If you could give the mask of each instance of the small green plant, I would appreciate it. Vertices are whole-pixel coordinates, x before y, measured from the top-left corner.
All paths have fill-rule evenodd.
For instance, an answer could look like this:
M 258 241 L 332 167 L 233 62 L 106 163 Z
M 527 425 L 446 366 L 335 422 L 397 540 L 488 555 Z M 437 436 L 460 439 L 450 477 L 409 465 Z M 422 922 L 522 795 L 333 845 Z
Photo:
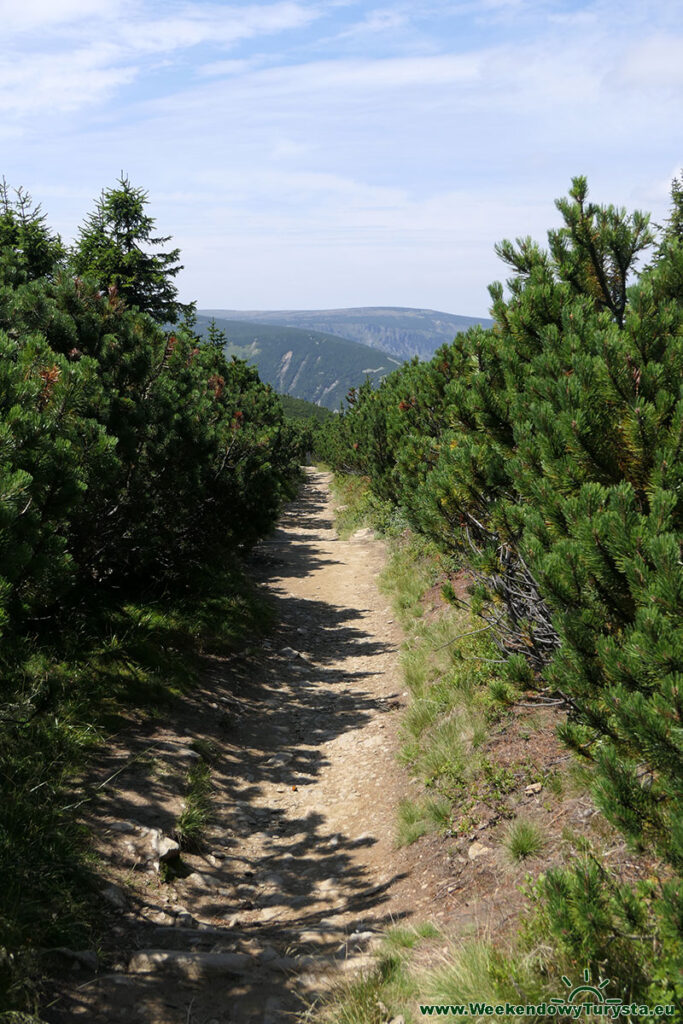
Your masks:
M 424 812 L 428 820 L 441 831 L 446 831 L 450 829 L 452 822 L 452 814 L 451 801 L 445 797 L 439 796 L 427 798 L 424 805 Z
M 456 783 L 462 782 L 466 772 L 466 746 L 463 736 L 463 723 L 455 717 L 450 717 L 440 721 L 426 736 L 424 748 L 421 752 L 418 763 L 419 769 L 428 782 L 443 778 Z
M 388 930 L 384 939 L 384 947 L 389 950 L 399 951 L 404 950 L 411 950 L 425 938 L 437 938 L 440 934 L 438 928 L 430 922 L 426 922 L 413 926 L 397 926 Z
M 538 826 L 529 821 L 517 820 L 509 827 L 505 841 L 505 846 L 511 859 L 517 862 L 539 854 L 544 846 L 544 838 Z
M 516 1003 L 538 999 L 543 991 L 541 982 L 527 961 L 517 954 L 507 955 L 487 942 L 472 940 L 450 948 L 444 956 L 443 963 L 416 980 L 422 1001 L 449 1004 L 459 1004 L 474 1001 L 498 1004 L 511 999 Z M 489 1020 L 487 1016 L 478 1017 L 474 1020 Z
M 397 846 L 401 847 L 410 845 L 429 831 L 429 824 L 420 805 L 407 798 L 399 803 L 397 833 L 396 840 Z
M 199 761 L 192 765 L 188 773 L 188 787 L 184 808 L 177 820 L 174 833 L 176 839 L 184 850 L 197 850 L 201 848 L 204 833 L 210 819 L 210 800 L 211 782 L 210 769 L 204 761 Z
M 415 699 L 406 712 L 403 721 L 402 729 L 411 737 L 419 738 L 426 729 L 431 726 L 442 710 L 440 703 L 428 697 Z
M 218 747 L 212 741 L 199 738 L 193 740 L 190 744 L 190 748 L 199 754 L 206 763 L 210 764 L 214 763 L 218 754 Z
M 559 771 L 552 771 L 546 778 L 545 783 L 548 789 L 556 798 L 560 798 L 563 796 L 565 788 L 564 776 Z
M 499 798 L 511 792 L 516 788 L 517 782 L 515 773 L 511 768 L 493 763 L 489 760 L 485 758 L 481 762 L 481 769 L 493 796 Z

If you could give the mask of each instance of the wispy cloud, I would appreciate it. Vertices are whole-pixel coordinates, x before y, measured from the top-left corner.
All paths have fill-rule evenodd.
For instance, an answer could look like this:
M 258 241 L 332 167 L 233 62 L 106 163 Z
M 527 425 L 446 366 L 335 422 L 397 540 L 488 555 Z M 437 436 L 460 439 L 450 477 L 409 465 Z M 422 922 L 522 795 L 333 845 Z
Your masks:
M 68 53 L 28 54 L 20 61 L 0 57 L 0 111 L 16 120 L 37 112 L 70 111 L 97 104 L 121 87 L 133 81 L 137 74 L 137 67 L 119 61 L 117 52 L 105 44 L 72 50 Z
M 149 58 L 167 58 L 208 45 L 214 48 L 230 48 L 241 42 L 304 27 L 320 16 L 314 5 L 292 2 L 230 6 L 219 4 L 186 4 L 171 13 L 167 6 L 156 17 L 146 5 L 128 0 L 105 5 L 91 0 L 61 0 L 58 4 L 35 0 L 17 5 L 0 0 L 5 46 L 0 52 L 0 109 L 17 117 L 35 110 L 72 110 L 90 106 L 141 75 Z M 18 61 L 16 47 L 24 46 L 23 58 Z M 236 63 L 231 73 L 244 68 L 245 62 Z
M 7 177 L 43 198 L 56 227 L 68 234 L 87 210 L 82 196 L 95 196 L 123 169 L 148 190 L 161 231 L 174 233 L 187 269 L 180 281 L 184 295 L 206 305 L 255 307 L 389 303 L 434 306 L 466 313 L 485 313 L 488 303 L 486 284 L 502 272 L 492 251 L 495 240 L 528 232 L 540 238 L 557 217 L 552 200 L 566 189 L 572 174 L 587 173 L 597 200 L 652 207 L 657 218 L 665 214 L 669 178 L 683 162 L 675 137 L 683 82 L 680 59 L 681 0 L 653 6 L 613 0 L 421 0 L 374 3 L 357 0 L 226 3 L 114 0 L 105 6 L 86 0 L 30 0 L 18 7 L 0 0 L 4 36 L 0 46 L 0 105 Z

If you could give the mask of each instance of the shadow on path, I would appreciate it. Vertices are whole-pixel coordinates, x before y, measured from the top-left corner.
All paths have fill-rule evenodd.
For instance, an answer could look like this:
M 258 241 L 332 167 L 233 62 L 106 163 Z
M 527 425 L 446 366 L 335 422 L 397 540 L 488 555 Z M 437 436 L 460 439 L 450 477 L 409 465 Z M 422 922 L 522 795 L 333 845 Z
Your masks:
M 122 973 L 88 979 L 80 993 L 67 986 L 46 1021 L 64 1023 L 80 1016 L 95 1023 L 122 1020 L 135 1024 L 230 1022 L 272 1024 L 288 1019 L 299 998 L 298 961 L 279 971 L 268 967 L 263 949 L 273 948 L 278 959 L 316 953 L 319 970 L 330 966 L 325 957 L 344 958 L 365 948 L 368 937 L 348 939 L 396 919 L 383 908 L 400 873 L 380 880 L 363 863 L 358 851 L 377 842 L 373 837 L 342 834 L 331 826 L 324 808 L 308 804 L 308 793 L 329 763 L 330 742 L 346 733 L 359 733 L 371 720 L 395 709 L 395 694 L 377 696 L 372 684 L 395 647 L 363 627 L 368 613 L 358 593 L 359 606 L 288 594 L 286 581 L 307 578 L 342 564 L 345 543 L 335 540 L 324 490 L 314 481 L 285 512 L 276 531 L 253 552 L 253 575 L 268 586 L 279 623 L 257 654 L 229 659 L 207 658 L 205 683 L 172 708 L 172 722 L 151 721 L 97 758 L 96 771 L 103 781 L 118 772 L 111 788 L 103 788 L 93 809 L 92 828 L 107 829 L 103 819 L 134 822 L 172 834 L 189 767 L 203 750 L 211 768 L 213 819 L 204 849 L 184 856 L 189 875 L 165 886 L 152 877 L 146 887 L 134 884 L 128 913 L 113 915 L 105 953 L 113 963 L 140 948 L 249 953 L 249 967 L 232 977 L 213 977 L 210 986 L 158 976 Z M 171 887 L 188 916 L 177 915 L 173 926 L 157 923 L 169 915 L 168 897 Z M 116 867 L 119 846 L 111 846 L 111 867 Z M 358 584 L 373 585 L 370 573 Z M 191 928 L 179 927 L 179 920 L 189 920 Z M 149 878 L 141 869 L 130 876 Z M 158 919 L 148 919 L 150 906 Z

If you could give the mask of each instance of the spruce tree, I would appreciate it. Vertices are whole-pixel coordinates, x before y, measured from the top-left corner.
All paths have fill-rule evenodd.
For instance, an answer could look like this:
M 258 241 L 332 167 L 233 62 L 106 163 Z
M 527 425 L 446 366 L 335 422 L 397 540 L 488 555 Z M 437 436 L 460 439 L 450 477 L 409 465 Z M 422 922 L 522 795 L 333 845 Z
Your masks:
M 28 281 L 51 275 L 64 259 L 66 251 L 58 234 L 51 231 L 46 223 L 46 218 L 39 205 L 34 205 L 31 195 L 23 188 L 11 189 L 4 178 L 0 182 L 0 257 L 4 250 L 4 259 L 0 259 L 0 281 L 17 279 L 17 274 Z
M 175 323 L 180 315 L 190 310 L 191 306 L 180 303 L 177 298 L 177 289 L 173 280 L 183 267 L 179 262 L 180 250 L 176 248 L 166 251 L 157 249 L 170 241 L 171 236 L 156 236 L 155 221 L 146 211 L 149 196 L 143 189 L 132 185 L 127 176 L 122 174 L 115 187 L 103 191 L 94 211 L 85 221 L 71 255 L 71 268 L 76 275 L 94 277 L 102 288 L 120 296 L 129 307 L 136 307 L 160 323 Z

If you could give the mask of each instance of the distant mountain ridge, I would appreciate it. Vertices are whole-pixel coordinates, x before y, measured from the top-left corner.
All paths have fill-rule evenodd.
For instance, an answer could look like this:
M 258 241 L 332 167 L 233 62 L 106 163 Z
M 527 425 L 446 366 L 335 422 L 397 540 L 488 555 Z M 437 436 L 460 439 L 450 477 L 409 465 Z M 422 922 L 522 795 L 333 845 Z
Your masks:
M 246 322 L 285 326 L 315 331 L 352 341 L 391 354 L 402 362 L 416 355 L 421 359 L 429 359 L 441 344 L 452 341 L 456 334 L 478 324 L 489 328 L 494 322 L 487 318 L 456 315 L 440 311 L 407 307 L 379 307 L 309 310 L 247 311 L 218 309 L 201 310 L 202 316 Z
M 368 377 L 376 384 L 400 365 L 401 361 L 375 349 L 346 339 L 314 330 L 228 319 L 202 313 L 197 316 L 196 330 L 206 337 L 211 319 L 226 336 L 225 351 L 256 366 L 262 380 L 271 384 L 277 391 L 332 409 L 337 409 L 352 386 L 358 386 Z

